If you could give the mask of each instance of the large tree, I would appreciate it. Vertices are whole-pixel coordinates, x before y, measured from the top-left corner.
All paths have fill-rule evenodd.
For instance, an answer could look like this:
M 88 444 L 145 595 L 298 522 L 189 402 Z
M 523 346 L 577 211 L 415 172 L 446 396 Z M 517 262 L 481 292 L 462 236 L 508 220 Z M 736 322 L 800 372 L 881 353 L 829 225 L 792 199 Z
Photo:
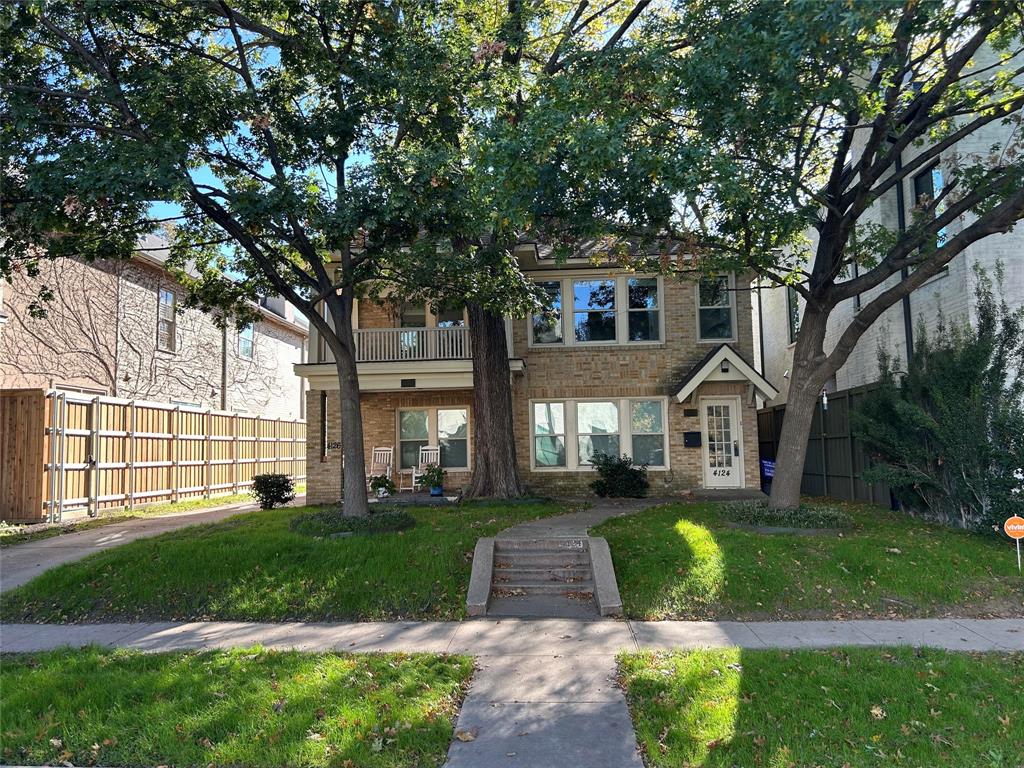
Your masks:
M 659 42 L 673 86 L 669 97 L 652 100 L 643 108 L 652 133 L 665 147 L 664 173 L 676 194 L 677 216 L 667 227 L 686 239 L 694 259 L 678 267 L 702 271 L 733 270 L 793 288 L 805 303 L 796 344 L 771 500 L 774 507 L 797 506 L 810 423 L 822 390 L 847 359 L 864 332 L 888 309 L 920 287 L 973 242 L 1010 230 L 1024 215 L 1024 158 L 1020 118 L 1024 104 L 1023 7 L 1018 0 L 967 2 L 908 0 L 886 3 L 821 0 L 805 3 L 708 0 L 679 3 L 671 31 Z M 945 184 L 912 204 L 902 226 L 883 226 L 878 213 L 883 196 L 903 202 L 901 187 L 938 161 Z M 862 309 L 838 327 L 834 343 L 826 343 L 826 328 L 837 307 L 862 295 Z
M 179 206 L 171 257 L 191 286 L 193 304 L 244 313 L 248 302 L 267 291 L 283 295 L 310 320 L 336 360 L 341 400 L 345 514 L 365 514 L 363 441 L 352 317 L 353 302 L 364 287 L 422 267 L 435 253 L 416 242 L 421 232 L 442 230 L 450 196 L 436 185 L 438 152 L 450 140 L 464 78 L 481 66 L 472 56 L 472 25 L 452 23 L 451 4 L 396 0 L 328 0 L 290 3 L 273 0 L 163 1 L 147 3 L 59 2 L 8 3 L 0 10 L 6 38 L 0 62 L 4 231 L 0 237 L 0 277 L 22 269 L 34 274 L 43 259 L 129 257 L 140 235 L 159 225 L 151 203 L 162 200 Z

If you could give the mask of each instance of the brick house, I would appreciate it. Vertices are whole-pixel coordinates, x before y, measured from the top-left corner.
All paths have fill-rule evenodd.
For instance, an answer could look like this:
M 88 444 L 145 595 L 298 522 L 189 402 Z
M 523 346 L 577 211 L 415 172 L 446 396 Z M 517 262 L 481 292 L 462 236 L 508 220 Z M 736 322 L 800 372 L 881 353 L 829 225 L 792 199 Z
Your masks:
M 41 262 L 39 277 L 16 274 L 10 284 L 0 286 L 0 388 L 54 388 L 133 399 L 169 402 L 186 407 L 228 410 L 290 420 L 304 417 L 304 381 L 293 373 L 292 366 L 305 360 L 308 330 L 284 301 L 271 298 L 260 303 L 261 320 L 242 330 L 219 328 L 211 315 L 197 310 L 182 310 L 185 291 L 164 268 L 167 252 L 161 239 L 153 237 L 145 239 L 136 256 L 129 260 L 101 260 L 89 264 L 68 259 Z M 45 318 L 31 317 L 30 306 L 44 284 L 54 292 Z
M 596 452 L 626 454 L 648 464 L 652 494 L 674 494 L 697 488 L 759 488 L 755 397 L 773 397 L 778 391 L 754 369 L 749 283 L 727 274 L 698 284 L 660 276 L 633 274 L 612 264 L 597 269 L 588 257 L 558 264 L 532 244 L 516 251 L 524 272 L 549 292 L 555 310 L 552 314 L 505 320 L 512 380 L 517 461 L 525 483 L 535 493 L 586 494 L 594 473 L 588 459 Z M 469 335 L 463 311 L 435 315 L 424 305 L 382 305 L 364 301 L 357 305 L 354 315 L 367 467 L 373 447 L 394 447 L 395 474 L 411 471 L 422 445 L 439 445 L 450 489 L 466 484 L 472 468 L 472 367 Z M 336 372 L 331 356 L 311 329 L 311 361 L 295 369 L 308 380 L 307 494 L 311 502 L 330 502 L 341 497 L 340 413 Z

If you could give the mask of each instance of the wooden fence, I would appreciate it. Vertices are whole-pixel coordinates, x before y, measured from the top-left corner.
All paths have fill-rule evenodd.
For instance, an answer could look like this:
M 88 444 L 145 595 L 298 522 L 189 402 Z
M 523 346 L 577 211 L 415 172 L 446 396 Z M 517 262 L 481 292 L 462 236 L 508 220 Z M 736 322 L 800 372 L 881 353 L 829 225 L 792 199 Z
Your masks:
M 255 474 L 284 473 L 299 481 L 305 478 L 306 422 L 267 419 L 256 416 L 65 392 L 21 389 L 0 391 L 0 519 L 11 522 L 60 521 L 66 512 L 95 513 L 107 509 L 236 493 L 250 486 Z
M 813 496 L 827 496 L 839 499 L 862 501 L 890 506 L 890 493 L 887 485 L 866 483 L 860 475 L 869 465 L 869 459 L 863 447 L 853 434 L 850 417 L 852 411 L 873 387 L 869 385 L 827 394 L 827 408 L 820 401 L 812 422 L 801 485 L 802 493 Z M 785 412 L 785 405 L 778 405 L 758 411 L 759 453 L 762 460 L 775 460 Z

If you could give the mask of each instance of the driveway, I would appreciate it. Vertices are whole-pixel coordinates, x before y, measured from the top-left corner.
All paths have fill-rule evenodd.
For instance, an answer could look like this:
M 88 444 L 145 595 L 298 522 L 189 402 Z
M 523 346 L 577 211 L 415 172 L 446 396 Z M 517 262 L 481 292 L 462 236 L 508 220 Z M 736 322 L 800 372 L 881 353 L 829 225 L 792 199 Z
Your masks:
M 233 515 L 258 509 L 254 503 L 242 503 L 216 508 L 157 517 L 131 519 L 80 532 L 64 534 L 36 541 L 31 541 L 0 549 L 0 592 L 6 592 L 27 582 L 44 571 L 69 562 L 79 560 L 91 554 L 139 539 L 150 537 L 189 526 L 220 521 Z M 301 495 L 296 501 L 302 503 Z

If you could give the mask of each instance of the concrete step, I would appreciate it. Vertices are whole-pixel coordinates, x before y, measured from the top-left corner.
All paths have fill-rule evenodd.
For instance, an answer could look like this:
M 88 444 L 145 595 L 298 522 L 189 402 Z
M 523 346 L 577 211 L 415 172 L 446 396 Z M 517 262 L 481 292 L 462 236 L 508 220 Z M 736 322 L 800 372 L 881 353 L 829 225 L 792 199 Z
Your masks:
M 566 594 L 570 593 L 581 594 L 592 594 L 594 589 L 593 581 L 589 580 L 572 583 L 536 580 L 525 580 L 521 579 L 513 582 L 497 582 L 492 584 L 492 591 L 507 592 L 518 594 Z
M 496 539 L 494 543 L 494 552 L 496 557 L 500 554 L 508 552 L 530 552 L 534 553 L 549 552 L 570 552 L 575 553 L 588 551 L 588 541 L 586 537 L 555 537 L 553 538 L 520 538 Z
M 573 582 L 591 579 L 592 575 L 589 565 L 585 566 L 565 567 L 501 567 L 496 565 L 493 574 L 493 582 L 516 580 L 521 578 L 529 580 L 542 579 L 552 581 L 558 581 Z
M 564 595 L 520 595 L 496 596 L 491 597 L 487 615 L 499 617 L 549 617 L 595 619 L 599 617 L 594 597 L 584 599 L 580 596 L 568 597 Z
M 507 551 L 494 554 L 494 567 L 567 567 L 590 566 L 590 552 L 515 551 Z

